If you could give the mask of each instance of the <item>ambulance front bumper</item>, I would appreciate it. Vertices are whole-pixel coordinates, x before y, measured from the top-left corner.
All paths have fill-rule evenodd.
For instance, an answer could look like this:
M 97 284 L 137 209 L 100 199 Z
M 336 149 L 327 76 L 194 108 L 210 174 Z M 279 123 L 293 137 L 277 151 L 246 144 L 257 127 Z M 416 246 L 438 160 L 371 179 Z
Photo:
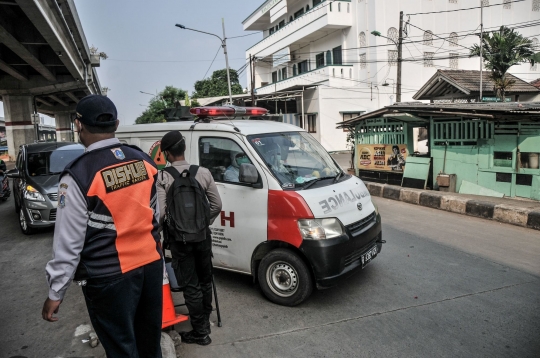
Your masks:
M 312 268 L 315 277 L 315 281 L 318 289 L 325 289 L 336 285 L 342 280 L 346 279 L 356 272 L 362 269 L 378 255 L 381 251 L 383 242 L 382 238 L 381 223 L 380 215 L 375 214 L 370 222 L 365 223 L 364 227 L 352 231 L 347 227 L 346 233 L 338 237 L 332 239 L 318 240 L 304 240 L 300 248 L 309 262 Z

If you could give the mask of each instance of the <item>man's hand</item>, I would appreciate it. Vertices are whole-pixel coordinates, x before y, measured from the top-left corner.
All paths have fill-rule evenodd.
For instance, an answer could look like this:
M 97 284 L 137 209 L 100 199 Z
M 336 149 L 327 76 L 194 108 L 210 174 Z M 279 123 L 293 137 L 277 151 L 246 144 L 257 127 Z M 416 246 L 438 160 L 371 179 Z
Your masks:
M 42 311 L 42 318 L 50 322 L 54 322 L 58 320 L 58 318 L 57 317 L 53 317 L 53 314 L 57 314 L 59 310 L 59 307 L 62 301 L 60 300 L 56 301 L 49 298 L 48 297 L 44 303 Z

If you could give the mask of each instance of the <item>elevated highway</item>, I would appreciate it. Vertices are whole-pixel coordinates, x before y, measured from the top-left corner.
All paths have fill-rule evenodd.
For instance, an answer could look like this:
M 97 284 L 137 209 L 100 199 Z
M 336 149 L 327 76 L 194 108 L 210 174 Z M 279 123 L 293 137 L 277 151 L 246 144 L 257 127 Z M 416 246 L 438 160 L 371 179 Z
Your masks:
M 100 60 L 99 55 L 91 53 L 73 0 L 0 0 L 0 93 L 4 106 L 6 132 L 8 139 L 9 154 L 12 159 L 17 155 L 19 145 L 35 141 L 35 125 L 40 113 L 56 117 L 56 136 L 58 141 L 73 141 L 72 120 L 77 102 L 87 94 L 101 94 L 101 87 L 95 68 L 99 66 Z

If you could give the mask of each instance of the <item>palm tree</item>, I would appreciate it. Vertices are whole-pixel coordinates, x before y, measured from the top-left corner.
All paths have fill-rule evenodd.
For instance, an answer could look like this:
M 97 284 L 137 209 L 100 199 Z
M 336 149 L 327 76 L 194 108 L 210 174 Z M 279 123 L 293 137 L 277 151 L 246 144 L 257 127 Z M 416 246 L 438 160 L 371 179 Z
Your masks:
M 506 77 L 506 73 L 510 67 L 521 63 L 532 62 L 531 58 L 534 54 L 532 41 L 524 37 L 515 31 L 502 25 L 499 30 L 491 33 L 485 33 L 482 39 L 483 45 L 482 56 L 486 68 L 491 71 L 490 77 L 494 82 L 494 90 L 504 103 L 505 99 L 505 94 L 513 85 L 515 81 Z M 470 56 L 480 56 L 480 46 L 476 44 L 471 47 Z

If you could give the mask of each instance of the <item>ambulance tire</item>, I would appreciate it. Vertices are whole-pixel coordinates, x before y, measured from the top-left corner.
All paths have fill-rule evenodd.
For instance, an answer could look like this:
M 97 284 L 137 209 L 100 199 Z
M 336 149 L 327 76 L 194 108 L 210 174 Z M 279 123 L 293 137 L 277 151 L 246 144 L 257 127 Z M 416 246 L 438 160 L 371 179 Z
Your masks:
M 286 249 L 277 249 L 268 253 L 261 261 L 258 270 L 258 280 L 265 296 L 274 303 L 286 306 L 295 306 L 306 300 L 310 295 L 313 289 L 313 281 L 308 267 L 304 261 L 295 253 Z

